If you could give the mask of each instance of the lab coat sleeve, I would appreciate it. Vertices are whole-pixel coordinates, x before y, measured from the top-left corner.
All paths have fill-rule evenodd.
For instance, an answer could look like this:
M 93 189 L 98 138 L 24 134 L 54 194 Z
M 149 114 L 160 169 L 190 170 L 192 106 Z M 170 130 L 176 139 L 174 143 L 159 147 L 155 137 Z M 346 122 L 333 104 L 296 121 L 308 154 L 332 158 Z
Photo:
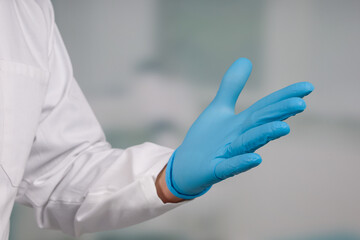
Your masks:
M 164 204 L 157 195 L 155 184 L 156 177 L 166 164 L 174 150 L 151 143 L 146 143 L 124 149 L 112 148 L 105 138 L 103 131 L 73 76 L 71 63 L 59 32 L 53 20 L 53 14 L 50 14 L 49 52 L 48 71 L 50 75 L 46 95 L 34 140 L 23 178 L 20 184 L 16 201 L 35 208 L 37 224 L 42 228 L 58 229 L 73 236 L 78 236 L 84 233 L 101 231 L 121 228 L 153 218 L 179 205 L 179 204 Z M 113 111 L 122 111 L 115 106 Z

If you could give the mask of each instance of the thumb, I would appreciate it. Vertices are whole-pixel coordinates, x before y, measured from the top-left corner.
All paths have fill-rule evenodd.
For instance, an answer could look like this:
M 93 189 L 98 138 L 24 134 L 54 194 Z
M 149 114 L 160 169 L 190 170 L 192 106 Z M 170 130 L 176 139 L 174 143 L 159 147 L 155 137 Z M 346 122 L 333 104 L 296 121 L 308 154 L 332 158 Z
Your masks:
M 233 157 L 224 159 L 221 161 L 216 165 L 214 173 L 215 173 L 216 177 L 222 180 L 233 176 L 251 169 L 259 165 L 262 161 L 260 155 L 259 155 L 255 153 L 248 153 L 246 154 L 238 155 Z
M 245 85 L 250 74 L 252 69 L 252 65 L 251 61 L 245 58 L 240 58 L 234 62 L 230 67 L 225 74 L 223 78 L 216 96 L 214 100 L 215 102 L 226 106 L 234 109 L 237 100 L 240 93 Z

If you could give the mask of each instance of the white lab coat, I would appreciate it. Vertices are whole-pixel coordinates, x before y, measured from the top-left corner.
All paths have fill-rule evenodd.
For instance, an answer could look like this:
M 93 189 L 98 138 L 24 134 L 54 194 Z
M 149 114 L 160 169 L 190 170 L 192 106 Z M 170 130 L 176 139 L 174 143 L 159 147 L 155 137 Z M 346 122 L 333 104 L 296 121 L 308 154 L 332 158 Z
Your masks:
M 83 233 L 122 228 L 158 216 L 180 204 L 165 204 L 158 198 L 154 182 L 158 173 L 166 164 L 173 150 L 150 143 L 146 143 L 125 149 L 114 149 L 108 143 L 98 122 L 73 76 L 72 65 L 54 20 L 54 15 L 50 0 L 0 0 L 0 182 L 0 240 L 8 239 L 10 214 L 15 200 L 20 203 L 30 206 L 35 210 L 37 224 L 41 228 L 59 229 L 68 234 L 77 236 Z

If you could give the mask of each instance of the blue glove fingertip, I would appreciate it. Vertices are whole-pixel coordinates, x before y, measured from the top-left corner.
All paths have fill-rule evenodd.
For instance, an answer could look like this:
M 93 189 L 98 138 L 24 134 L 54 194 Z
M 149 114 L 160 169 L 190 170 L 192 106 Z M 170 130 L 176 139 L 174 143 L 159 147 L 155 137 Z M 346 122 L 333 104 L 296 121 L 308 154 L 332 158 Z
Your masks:
M 313 91 L 314 89 L 314 85 L 312 83 L 308 82 L 306 82 L 307 84 L 308 89 L 309 93 Z
M 255 167 L 261 164 L 262 163 L 262 159 L 260 155 L 256 153 L 252 153 L 250 157 L 249 156 L 249 161 L 253 162 L 252 163 L 252 167 Z
M 306 82 L 301 82 L 297 83 L 299 88 L 301 88 L 306 94 L 305 96 L 311 93 L 314 89 L 314 85 L 312 83 L 308 82 L 304 81 Z
M 306 108 L 306 104 L 304 100 L 301 98 L 296 97 L 288 99 L 288 108 L 291 109 L 292 109 L 297 113 L 304 111 Z
M 274 130 L 277 133 L 275 137 L 278 137 L 286 135 L 290 132 L 290 128 L 288 124 L 286 122 L 278 121 L 279 122 L 275 122 L 273 126 Z

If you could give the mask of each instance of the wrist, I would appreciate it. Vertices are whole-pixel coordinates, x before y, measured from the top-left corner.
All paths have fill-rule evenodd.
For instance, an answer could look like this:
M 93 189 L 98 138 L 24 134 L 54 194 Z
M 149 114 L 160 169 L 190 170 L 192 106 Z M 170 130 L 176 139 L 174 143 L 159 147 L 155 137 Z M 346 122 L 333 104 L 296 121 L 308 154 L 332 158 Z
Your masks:
M 165 166 L 158 175 L 155 184 L 158 196 L 162 201 L 164 203 L 176 203 L 184 201 L 186 199 L 184 199 L 177 197 L 173 194 L 171 192 L 168 188 L 166 182 L 165 178 L 166 168 L 166 164 Z
M 173 195 L 179 198 L 188 200 L 196 198 L 206 193 L 211 187 L 211 185 L 207 187 L 198 193 L 192 194 L 194 195 L 188 194 L 183 194 L 185 193 L 179 191 L 180 188 L 179 187 L 173 180 L 173 164 L 176 152 L 176 150 L 175 150 L 168 162 L 165 172 L 165 180 L 167 188 L 171 193 Z

